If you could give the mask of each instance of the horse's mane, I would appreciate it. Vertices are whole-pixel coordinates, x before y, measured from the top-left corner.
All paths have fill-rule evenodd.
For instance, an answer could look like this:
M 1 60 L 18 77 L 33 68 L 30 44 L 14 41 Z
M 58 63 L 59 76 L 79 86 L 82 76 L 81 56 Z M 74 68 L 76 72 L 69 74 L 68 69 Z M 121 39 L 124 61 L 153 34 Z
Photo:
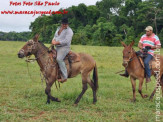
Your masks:
M 41 45 L 41 46 L 47 50 L 49 49 L 42 43 L 44 42 L 38 41 Z

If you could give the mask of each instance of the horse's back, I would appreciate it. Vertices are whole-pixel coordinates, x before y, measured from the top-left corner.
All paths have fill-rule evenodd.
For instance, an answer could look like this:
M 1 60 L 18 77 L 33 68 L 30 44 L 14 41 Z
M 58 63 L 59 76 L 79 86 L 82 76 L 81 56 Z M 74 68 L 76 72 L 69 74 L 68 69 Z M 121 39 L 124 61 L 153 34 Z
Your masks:
M 82 65 L 81 70 L 86 71 L 84 70 L 91 71 L 96 65 L 96 63 L 92 56 L 88 54 L 82 53 L 77 53 L 80 55 L 80 59 L 81 65 L 81 67 Z
M 69 73 L 70 71 L 71 73 L 69 76 L 69 78 L 72 77 L 70 78 L 74 77 L 80 73 L 82 73 L 83 75 L 83 73 L 87 74 L 92 71 L 96 64 L 96 63 L 92 56 L 88 54 L 82 53 L 75 53 L 80 57 L 80 61 L 72 62 L 71 66 L 71 70 L 69 65 L 66 65 Z
M 154 59 L 152 61 L 152 69 L 155 71 L 159 70 L 162 74 L 163 72 L 163 56 L 158 54 L 154 54 Z
M 95 60 L 94 59 L 91 55 L 84 53 L 77 53 L 81 56 L 80 57 L 81 62 L 86 63 L 91 63 L 95 64 Z

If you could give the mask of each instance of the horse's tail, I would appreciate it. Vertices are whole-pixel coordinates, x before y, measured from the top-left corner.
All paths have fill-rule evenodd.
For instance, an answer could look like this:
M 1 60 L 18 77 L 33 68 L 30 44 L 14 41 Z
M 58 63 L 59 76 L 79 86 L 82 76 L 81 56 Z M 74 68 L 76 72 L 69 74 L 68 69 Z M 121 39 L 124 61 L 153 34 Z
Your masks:
M 93 78 L 95 91 L 97 91 L 98 87 L 98 76 L 96 64 L 95 65 L 93 73 Z

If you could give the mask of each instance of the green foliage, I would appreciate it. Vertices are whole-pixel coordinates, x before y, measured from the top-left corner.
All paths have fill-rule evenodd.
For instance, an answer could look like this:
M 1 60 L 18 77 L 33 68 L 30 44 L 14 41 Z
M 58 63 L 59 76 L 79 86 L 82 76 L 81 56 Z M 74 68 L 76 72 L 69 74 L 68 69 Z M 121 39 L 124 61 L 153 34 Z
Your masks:
M 88 39 L 86 33 L 84 31 L 80 31 L 76 33 L 75 32 L 72 42 L 72 44 L 76 45 L 77 44 L 86 45 L 88 43 Z
M 160 38 L 158 39 L 160 39 L 162 44 L 163 44 L 163 27 L 159 35 Z
M 149 25 L 153 26 L 155 31 L 157 30 L 158 34 L 160 35 L 163 24 L 160 17 L 163 17 L 163 12 L 161 4 L 162 4 L 160 0 L 155 1 L 149 0 L 150 1 L 134 0 L 104 0 L 97 2 L 95 6 L 87 6 L 84 4 L 80 4 L 77 6 L 73 6 L 68 8 L 69 13 L 65 16 L 69 18 L 70 26 L 73 29 L 74 33 L 72 44 L 93 45 L 98 45 L 119 46 L 120 39 L 128 43 L 134 40 L 136 41 L 135 45 L 137 45 L 138 41 L 142 35 L 145 27 Z M 59 15 L 55 15 L 51 16 L 43 16 L 38 18 L 32 23 L 30 27 L 33 34 L 37 33 L 41 31 L 41 41 L 50 42 L 55 31 L 57 27 L 58 21 L 60 21 L 63 16 Z M 157 26 L 154 22 L 156 12 L 157 12 L 157 22 Z M 56 22 L 51 20 L 55 18 Z M 158 11 L 156 11 L 157 7 Z
M 5 32 L 0 32 L 0 40 L 7 41 L 26 41 L 30 39 L 31 37 L 31 32 L 19 32 L 21 33 L 15 32 L 7 32 L 9 33 Z
M 120 40 L 124 41 L 128 43 L 134 40 L 136 41 L 135 46 L 144 32 L 144 28 L 147 26 L 153 26 L 154 32 L 159 36 L 162 42 L 162 40 L 163 16 L 163 4 L 162 0 L 101 0 L 96 3 L 96 5 L 86 6 L 83 2 L 77 6 L 72 6 L 67 8 L 68 14 L 64 15 L 59 14 L 57 15 L 48 16 L 44 15 L 39 17 L 35 19 L 35 21 L 31 23 L 30 28 L 32 31 L 31 38 L 37 33 L 41 34 L 40 35 L 40 41 L 50 43 L 58 26 L 60 26 L 60 22 L 63 17 L 69 17 L 69 25 L 72 29 L 74 33 L 72 44 L 93 45 L 120 46 Z M 16 33 L 10 33 L 10 36 L 0 34 L 0 40 L 26 40 L 29 36 L 24 35 L 22 36 Z

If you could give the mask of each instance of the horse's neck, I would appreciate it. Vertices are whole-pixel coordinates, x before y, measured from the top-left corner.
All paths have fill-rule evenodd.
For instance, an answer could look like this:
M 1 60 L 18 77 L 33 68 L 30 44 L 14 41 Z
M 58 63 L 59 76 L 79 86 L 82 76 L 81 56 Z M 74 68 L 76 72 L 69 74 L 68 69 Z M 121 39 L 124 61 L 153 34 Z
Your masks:
M 134 50 L 134 55 L 132 59 L 133 60 L 129 62 L 128 69 L 137 70 L 138 68 L 142 68 L 141 64 Z
M 49 54 L 47 48 L 42 46 L 43 45 L 39 44 L 37 50 L 35 54 L 34 54 L 37 60 L 38 64 L 39 65 L 41 70 L 44 70 L 48 62 L 49 58 Z

